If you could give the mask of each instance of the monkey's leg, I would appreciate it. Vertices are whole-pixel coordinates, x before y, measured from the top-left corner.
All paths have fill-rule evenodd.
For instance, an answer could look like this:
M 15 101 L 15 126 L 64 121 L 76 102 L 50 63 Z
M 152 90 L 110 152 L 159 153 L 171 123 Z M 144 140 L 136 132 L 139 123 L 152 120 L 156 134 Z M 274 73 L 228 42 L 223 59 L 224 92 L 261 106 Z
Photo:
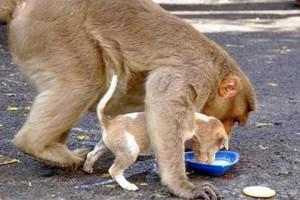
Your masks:
M 71 81 L 64 84 L 58 83 L 53 87 L 53 86 L 42 92 L 36 97 L 30 113 L 26 122 L 19 132 L 16 135 L 14 139 L 14 144 L 23 151 L 36 157 L 37 159 L 52 163 L 59 166 L 76 168 L 84 159 L 87 151 L 81 150 L 70 151 L 65 144 L 62 143 L 66 136 L 66 132 L 77 122 L 88 107 L 97 92 L 98 87 L 91 85 L 85 87 L 84 82 L 82 82 Z
M 67 141 L 69 133 L 69 130 L 67 131 L 62 134 L 61 135 L 58 140 L 59 143 L 61 143 L 65 144 Z
M 93 151 L 89 152 L 87 156 L 86 160 L 83 167 L 83 170 L 88 173 L 92 173 L 93 171 L 93 166 L 96 161 L 105 153 L 109 150 L 108 149 L 104 143 L 102 138 L 96 145 Z
M 158 162 L 161 179 L 163 184 L 165 184 L 173 194 L 187 199 L 202 198 L 206 200 L 214 199 L 218 199 L 217 193 L 215 189 L 207 185 L 203 186 L 196 186 L 189 182 L 185 172 L 184 157 L 183 125 L 187 119 L 186 118 L 191 111 L 186 100 L 188 98 L 188 94 L 182 80 L 177 78 L 181 76 L 173 76 L 171 72 L 158 70 L 149 76 L 146 86 L 145 112 L 146 116 L 147 129 L 156 158 Z

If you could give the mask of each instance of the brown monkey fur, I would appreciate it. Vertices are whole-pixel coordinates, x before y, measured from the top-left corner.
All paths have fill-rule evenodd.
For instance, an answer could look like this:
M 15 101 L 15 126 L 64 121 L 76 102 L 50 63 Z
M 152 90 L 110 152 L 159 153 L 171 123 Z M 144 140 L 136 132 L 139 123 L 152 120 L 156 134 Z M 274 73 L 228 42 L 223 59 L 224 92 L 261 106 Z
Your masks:
M 255 110 L 255 94 L 250 82 L 234 60 L 221 48 L 187 23 L 167 12 L 149 0 L 0 0 L 0 21 L 8 23 L 9 44 L 13 60 L 28 77 L 31 82 L 36 86 L 38 93 L 26 122 L 14 139 L 14 144 L 23 151 L 39 159 L 61 166 L 77 167 L 84 159 L 85 150 L 70 151 L 64 143 L 67 138 L 67 132 L 81 117 L 89 109 L 94 109 L 95 104 L 107 89 L 112 69 L 118 74 L 120 86 L 105 110 L 106 114 L 113 115 L 143 110 L 145 104 L 146 126 L 159 166 L 162 183 L 168 186 L 171 192 L 181 197 L 188 198 L 202 197 L 206 199 L 215 199 L 214 191 L 208 184 L 196 186 L 189 182 L 185 173 L 183 152 L 184 148 L 182 133 L 193 129 L 193 112 L 201 112 L 207 115 L 214 116 L 221 120 L 229 135 L 235 122 L 246 123 L 249 112 Z

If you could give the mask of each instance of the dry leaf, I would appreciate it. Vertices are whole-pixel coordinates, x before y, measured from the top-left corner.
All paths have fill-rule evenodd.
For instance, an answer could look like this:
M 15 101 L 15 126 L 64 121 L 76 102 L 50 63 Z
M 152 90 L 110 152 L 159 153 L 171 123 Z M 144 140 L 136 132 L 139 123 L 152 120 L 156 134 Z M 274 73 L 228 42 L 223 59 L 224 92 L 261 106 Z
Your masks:
M 279 86 L 278 85 L 278 84 L 274 82 L 271 82 L 267 84 L 270 86 L 275 87 Z
M 5 82 L 1 82 L 4 86 L 8 86 Z
M 78 135 L 77 138 L 78 140 L 83 141 L 87 140 L 90 138 L 88 136 L 84 135 Z
M 8 93 L 4 95 L 11 97 L 15 97 L 17 95 L 14 93 Z
M 12 106 L 8 106 L 6 110 L 9 111 L 18 111 L 20 109 L 18 107 Z
M 112 189 L 116 188 L 117 185 L 108 184 L 104 186 L 107 188 Z
M 262 123 L 256 122 L 256 124 L 255 124 L 257 128 L 260 128 L 266 126 L 273 126 L 273 124 L 271 123 Z
M 100 176 L 103 178 L 110 178 L 111 177 L 109 173 L 105 173 Z
M 263 150 L 266 150 L 270 148 L 262 145 L 259 145 L 259 148 Z
M 0 166 L 5 165 L 7 165 L 17 163 L 21 163 L 21 161 L 16 159 L 14 159 L 1 155 L 0 156 Z

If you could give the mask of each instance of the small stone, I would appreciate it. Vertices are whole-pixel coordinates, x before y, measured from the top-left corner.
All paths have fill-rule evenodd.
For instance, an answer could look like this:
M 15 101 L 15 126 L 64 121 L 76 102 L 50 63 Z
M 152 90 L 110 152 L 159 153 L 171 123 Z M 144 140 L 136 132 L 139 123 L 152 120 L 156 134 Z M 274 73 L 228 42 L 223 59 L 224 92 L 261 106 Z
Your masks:
M 271 123 L 264 123 L 256 122 L 255 124 L 257 128 L 261 128 L 267 126 L 273 126 L 273 124 Z
M 282 124 L 281 122 L 274 122 L 274 125 L 279 126 L 283 125 Z
M 259 148 L 263 150 L 266 150 L 270 148 L 262 145 L 259 145 Z

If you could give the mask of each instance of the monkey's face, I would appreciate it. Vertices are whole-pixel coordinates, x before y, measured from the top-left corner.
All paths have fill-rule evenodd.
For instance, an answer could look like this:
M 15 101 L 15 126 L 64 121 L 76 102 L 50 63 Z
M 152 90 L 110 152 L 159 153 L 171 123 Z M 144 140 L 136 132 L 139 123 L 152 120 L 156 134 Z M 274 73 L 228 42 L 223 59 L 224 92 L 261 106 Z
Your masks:
M 202 112 L 207 115 L 216 117 L 217 118 L 222 122 L 226 131 L 228 136 L 231 137 L 231 133 L 233 128 L 236 123 L 240 125 L 246 125 L 247 123 L 250 111 L 248 109 L 244 101 L 238 96 L 229 99 L 225 99 L 221 97 L 217 97 L 214 101 L 209 102 L 204 108 Z
M 192 148 L 195 156 L 196 160 L 203 163 L 210 163 L 214 162 L 215 158 L 215 154 L 221 149 L 225 148 L 227 151 L 229 148 L 229 139 L 225 130 L 223 126 L 219 126 L 208 130 L 199 132 L 196 132 L 195 135 L 192 140 L 193 140 Z
M 213 99 L 207 102 L 202 111 L 204 114 L 218 118 L 223 124 L 228 135 L 230 138 L 233 127 L 236 123 L 243 126 L 247 124 L 249 113 L 255 109 L 255 95 L 248 88 L 252 88 L 252 86 L 245 86 L 239 85 L 242 83 L 235 77 L 230 82 L 230 78 L 223 81 L 220 85 L 218 89 L 218 93 L 214 97 Z

